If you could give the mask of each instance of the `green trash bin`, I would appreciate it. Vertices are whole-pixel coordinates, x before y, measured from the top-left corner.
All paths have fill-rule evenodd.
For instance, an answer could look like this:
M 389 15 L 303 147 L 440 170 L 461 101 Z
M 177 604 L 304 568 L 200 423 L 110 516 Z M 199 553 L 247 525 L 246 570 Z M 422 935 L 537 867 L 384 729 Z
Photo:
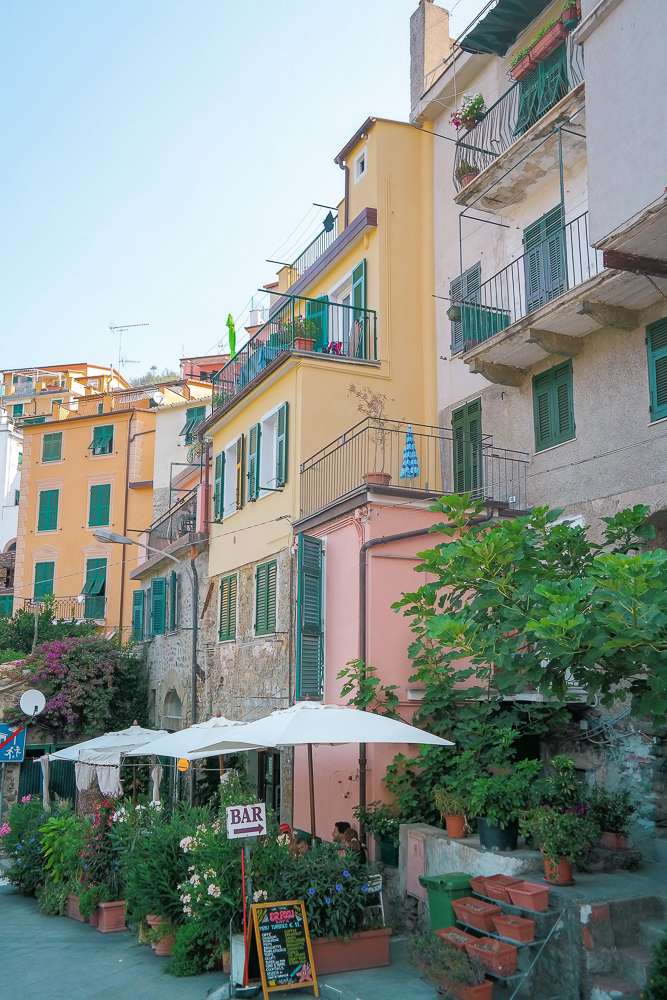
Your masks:
M 419 876 L 420 885 L 427 889 L 430 918 L 430 925 L 432 931 L 445 927 L 453 926 L 456 921 L 456 916 L 450 901 L 470 895 L 470 875 L 462 872 L 454 872 L 441 875 L 429 876 Z

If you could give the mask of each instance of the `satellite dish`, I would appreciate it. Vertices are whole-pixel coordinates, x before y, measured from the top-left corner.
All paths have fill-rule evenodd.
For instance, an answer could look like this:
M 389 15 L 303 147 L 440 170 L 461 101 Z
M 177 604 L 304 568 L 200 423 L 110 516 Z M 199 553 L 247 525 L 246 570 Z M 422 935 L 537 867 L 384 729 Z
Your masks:
M 30 717 L 33 717 L 39 714 L 44 710 L 46 703 L 45 696 L 38 690 L 29 690 L 22 695 L 20 701 L 20 707 L 24 714 Z

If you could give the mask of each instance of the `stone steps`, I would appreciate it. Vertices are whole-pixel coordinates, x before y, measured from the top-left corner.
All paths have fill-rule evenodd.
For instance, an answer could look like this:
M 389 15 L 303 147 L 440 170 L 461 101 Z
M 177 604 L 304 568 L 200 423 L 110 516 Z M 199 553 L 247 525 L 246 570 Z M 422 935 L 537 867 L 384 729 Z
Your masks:
M 620 977 L 606 976 L 600 976 L 593 981 L 590 1000 L 640 1000 L 641 990 L 636 984 Z
M 659 942 L 667 931 L 667 921 L 642 921 L 638 924 L 640 940 L 644 946 L 648 947 Z
M 640 947 L 618 949 L 617 967 L 621 974 L 630 981 L 641 987 L 647 983 L 649 976 L 649 971 L 652 960 L 652 954 L 648 949 Z

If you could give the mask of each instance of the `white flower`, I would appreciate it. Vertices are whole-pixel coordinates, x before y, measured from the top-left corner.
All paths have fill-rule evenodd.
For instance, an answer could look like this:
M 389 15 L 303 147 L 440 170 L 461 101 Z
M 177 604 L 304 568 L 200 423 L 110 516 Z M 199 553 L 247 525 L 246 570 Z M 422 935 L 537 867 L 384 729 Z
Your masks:
M 258 890 L 253 893 L 253 902 L 257 903 L 261 900 L 268 900 L 268 894 L 266 890 Z
M 135 807 L 135 812 L 144 811 L 146 807 L 140 804 L 137 804 Z
M 277 843 L 282 846 L 289 846 L 291 839 L 289 834 L 285 833 L 277 836 Z
M 210 884 L 208 887 L 208 894 L 217 898 L 221 895 L 220 887 L 214 884 Z
M 216 878 L 216 871 L 212 869 L 208 869 L 204 874 L 206 879 Z
M 191 893 L 187 893 L 180 896 L 181 901 L 185 903 L 189 903 L 191 900 Z
M 192 909 L 190 906 L 186 905 L 183 907 L 183 911 L 187 916 L 191 917 L 192 915 Z
M 189 866 L 188 869 L 189 872 L 195 871 L 195 866 Z
M 200 884 L 200 880 L 199 876 L 195 873 L 196 874 L 192 875 L 189 881 L 194 886 L 199 886 Z

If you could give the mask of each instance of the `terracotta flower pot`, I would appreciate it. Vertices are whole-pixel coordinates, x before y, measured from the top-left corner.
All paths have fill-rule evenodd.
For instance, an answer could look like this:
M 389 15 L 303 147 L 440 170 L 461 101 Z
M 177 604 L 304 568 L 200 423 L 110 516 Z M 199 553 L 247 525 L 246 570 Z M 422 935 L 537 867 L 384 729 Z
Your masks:
M 372 473 L 368 473 L 364 474 L 363 479 L 366 484 L 382 485 L 386 486 L 390 484 L 391 480 L 391 476 L 389 473 L 381 472 L 376 472 Z
M 97 928 L 99 925 L 99 907 L 91 915 L 89 919 L 90 926 Z
M 502 937 L 520 943 L 531 943 L 534 939 L 535 921 L 525 918 L 504 914 L 493 918 L 497 933 Z
M 445 819 L 447 835 L 452 839 L 464 839 L 467 835 L 467 827 L 465 815 L 446 815 Z
M 603 831 L 600 838 L 600 845 L 604 848 L 616 851 L 628 849 L 628 837 L 625 835 L 610 831 Z
M 114 933 L 126 930 L 126 906 L 125 901 L 114 901 L 110 902 L 99 903 L 97 910 L 99 917 L 98 931 L 102 933 Z
M 146 915 L 146 920 L 150 928 L 153 930 L 161 923 L 163 919 L 161 915 Z M 151 941 L 151 947 L 155 952 L 156 948 L 156 942 Z
M 293 347 L 296 350 L 312 351 L 315 343 L 316 339 L 302 336 L 295 336 L 294 340 Z
M 372 968 L 389 965 L 389 939 L 392 932 L 390 927 L 374 930 L 357 932 L 347 941 L 340 938 L 312 938 L 313 963 L 318 975 Z
M 494 899 L 507 903 L 511 903 L 508 887 L 512 885 L 519 885 L 522 881 L 522 879 L 521 879 L 500 874 L 485 878 L 485 895 Z
M 474 180 L 477 175 L 477 172 L 469 172 L 460 176 L 460 183 L 462 188 L 466 187 L 470 183 Z
M 470 884 L 472 891 L 480 895 L 485 896 L 487 895 L 485 882 L 485 878 L 482 876 L 477 876 L 470 879 Z
M 545 858 L 544 862 L 545 868 L 545 880 L 551 884 L 558 885 L 571 885 L 575 882 L 572 876 L 572 867 L 569 861 L 565 857 L 561 857 L 559 863 L 555 865 L 550 859 Z
M 503 977 L 512 975 L 517 970 L 517 950 L 516 945 L 499 941 L 493 938 L 480 938 L 466 945 L 466 950 L 469 957 L 477 958 L 489 972 Z
M 175 940 L 175 934 L 171 934 L 163 938 L 158 942 L 156 943 L 155 950 L 155 954 L 159 957 L 166 957 L 170 956 Z
M 466 985 L 450 981 L 443 977 L 440 980 L 441 987 L 453 997 L 457 1000 L 492 1000 L 492 991 L 493 985 L 491 980 L 485 979 L 482 984 L 475 986 Z
M 575 28 L 579 20 L 579 16 L 576 3 L 573 3 L 564 9 L 561 15 L 561 19 L 567 30 L 570 31 Z
M 79 899 L 77 895 L 69 893 L 67 895 L 67 916 L 80 922 L 87 922 L 88 918 L 81 915 L 79 905 Z
M 493 917 L 501 913 L 500 907 L 472 897 L 464 897 L 457 900 L 451 900 L 451 904 L 456 914 L 457 919 L 468 926 L 492 934 L 494 930 Z
M 460 929 L 454 926 L 450 927 L 436 929 L 434 933 L 439 938 L 449 944 L 460 952 L 465 953 L 467 944 L 476 940 L 476 938 Z
M 548 909 L 548 889 L 534 883 L 525 881 L 517 886 L 509 886 L 508 891 L 513 905 L 520 908 L 540 912 Z

